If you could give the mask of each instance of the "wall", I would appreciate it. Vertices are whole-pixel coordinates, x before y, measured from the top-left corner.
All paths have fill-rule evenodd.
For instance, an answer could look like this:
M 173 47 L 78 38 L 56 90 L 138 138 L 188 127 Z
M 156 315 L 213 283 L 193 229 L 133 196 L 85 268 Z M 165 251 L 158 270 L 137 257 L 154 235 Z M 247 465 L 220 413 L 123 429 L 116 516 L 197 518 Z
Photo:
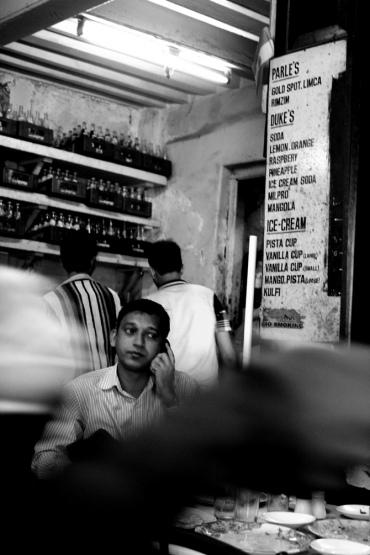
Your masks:
M 174 172 L 167 189 L 160 194 L 154 195 L 154 211 L 162 223 L 160 238 L 170 237 L 179 243 L 183 250 L 184 278 L 215 288 L 217 281 L 217 275 L 223 255 L 224 245 L 218 243 L 218 231 L 223 219 L 227 217 L 227 195 L 223 195 L 223 171 L 226 166 L 258 160 L 262 159 L 265 117 L 261 113 L 257 101 L 254 84 L 250 84 L 242 88 L 211 96 L 196 99 L 188 105 L 170 107 L 159 112 L 150 111 L 150 119 L 144 113 L 140 123 L 140 131 L 145 133 L 148 126 L 153 124 L 153 117 L 159 121 L 159 125 L 163 130 L 169 157 L 173 163 Z
M 10 82 L 10 100 L 13 109 L 18 109 L 19 105 L 23 105 L 24 111 L 31 109 L 34 115 L 39 110 L 41 117 L 47 112 L 50 125 L 55 131 L 60 125 L 66 133 L 75 126 L 86 121 L 89 130 L 91 123 L 95 123 L 96 127 L 102 126 L 104 131 L 107 127 L 112 131 L 131 133 L 133 137 L 137 135 L 141 111 L 100 97 L 82 93 L 66 87 L 51 84 L 45 81 L 26 77 L 20 74 L 0 71 L 0 83 Z M 0 263 L 21 267 L 31 268 L 49 277 L 52 285 L 59 282 L 67 277 L 59 260 L 51 257 L 34 256 L 15 252 L 9 253 L 1 252 Z M 100 280 L 116 290 L 120 291 L 129 277 L 127 271 L 121 268 L 117 269 L 110 265 L 99 265 L 94 273 L 95 278 Z
M 29 78 L 16 73 L 7 73 L 0 70 L 0 82 L 10 82 L 10 100 L 14 109 L 18 109 L 19 105 L 23 105 L 24 111 L 31 109 L 34 115 L 38 110 L 42 118 L 46 111 L 52 129 L 56 129 L 61 125 L 65 132 L 84 121 L 89 125 L 94 122 L 96 127 L 102 126 L 104 131 L 108 127 L 112 133 L 114 129 L 127 133 L 130 127 L 133 135 L 136 135 L 140 115 L 140 111 L 134 108 L 130 109 L 122 104 L 116 103 L 100 97 L 82 93 L 64 86 L 51 84 L 42 80 Z M 131 115 L 131 127 L 129 122 Z
M 222 194 L 223 172 L 225 166 L 262 159 L 265 117 L 260 113 L 253 83 L 239 89 L 195 99 L 189 104 L 158 109 L 132 109 L 120 104 L 34 79 L 27 78 L 19 74 L 0 73 L 0 82 L 11 81 L 11 102 L 15 108 L 21 103 L 25 110 L 31 107 L 33 111 L 48 112 L 50 124 L 55 129 L 61 124 L 66 131 L 85 120 L 89 126 L 90 122 L 118 131 L 129 132 L 155 144 L 167 144 L 168 157 L 173 161 L 173 174 L 167 188 L 152 190 L 153 213 L 162 223 L 162 228 L 153 238 L 171 237 L 179 243 L 183 250 L 185 278 L 215 288 L 220 259 L 224 247 L 216 241 L 219 227 L 227 216 L 227 208 Z M 122 271 L 102 266 L 95 275 L 101 277 L 114 288 L 120 289 L 125 279 Z M 62 274 L 59 264 L 39 260 L 36 266 L 38 270 L 59 279 Z M 143 282 L 145 293 L 153 288 L 151 281 L 146 275 Z

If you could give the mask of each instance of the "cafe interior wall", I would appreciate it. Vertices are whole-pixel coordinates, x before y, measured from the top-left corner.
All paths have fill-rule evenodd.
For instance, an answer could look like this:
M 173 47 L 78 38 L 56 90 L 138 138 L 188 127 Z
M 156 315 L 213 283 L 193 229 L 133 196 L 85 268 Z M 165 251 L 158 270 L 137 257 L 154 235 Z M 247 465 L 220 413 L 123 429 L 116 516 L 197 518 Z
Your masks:
M 247 164 L 263 158 L 265 116 L 261 111 L 253 82 L 241 88 L 195 99 L 189 105 L 173 106 L 156 112 L 162 120 L 161 125 L 170 158 L 174 165 L 173 175 L 166 190 L 156 194 L 153 199 L 155 213 L 161 222 L 161 237 L 171 237 L 181 245 L 183 253 L 184 278 L 215 289 L 220 281 L 219 273 L 233 270 L 224 266 L 233 263 L 232 259 L 227 261 L 224 254 L 228 236 L 221 231 L 227 227 L 229 204 L 228 183 L 225 184 L 225 173 L 229 172 L 228 168 L 242 164 Z M 152 118 L 147 123 L 144 116 L 141 120 L 142 125 L 151 125 Z M 224 291 L 216 291 L 224 301 Z
M 60 124 L 66 132 L 82 121 L 122 131 L 160 145 L 167 144 L 168 157 L 173 161 L 173 174 L 166 188 L 150 190 L 154 216 L 162 225 L 150 238 L 172 238 L 179 243 L 183 251 L 184 278 L 214 288 L 220 268 L 225 263 L 223 256 L 225 245 L 218 242 L 218 232 L 227 216 L 228 204 L 227 195 L 222 194 L 223 172 L 226 167 L 262 158 L 265 118 L 259 108 L 253 82 L 241 88 L 203 97 L 193 98 L 188 104 L 168 106 L 162 109 L 129 107 L 105 98 L 88 94 L 24 75 L 10 72 L 0 72 L 1 82 L 10 81 L 11 91 L 10 102 L 15 106 L 22 104 L 25 110 L 31 108 L 43 115 L 46 111 L 51 125 L 55 130 Z M 27 255 L 28 262 L 20 259 L 20 255 L 1 253 L 0 262 L 20 266 L 29 266 L 47 276 L 55 283 L 64 279 L 65 275 L 59 261 L 47 257 Z M 93 275 L 118 291 L 122 290 L 126 278 L 122 268 L 99 265 Z M 144 294 L 154 288 L 148 272 L 141 278 L 141 286 Z

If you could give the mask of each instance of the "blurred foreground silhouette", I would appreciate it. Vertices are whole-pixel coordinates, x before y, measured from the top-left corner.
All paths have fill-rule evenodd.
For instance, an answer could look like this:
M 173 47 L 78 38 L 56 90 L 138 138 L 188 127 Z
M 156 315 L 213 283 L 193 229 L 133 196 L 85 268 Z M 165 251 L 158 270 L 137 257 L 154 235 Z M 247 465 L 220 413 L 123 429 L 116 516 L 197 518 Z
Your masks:
M 87 553 L 104 552 L 118 548 L 127 555 L 151 553 L 151 541 L 166 536 L 166 531 L 178 510 L 198 493 L 226 482 L 270 492 L 290 491 L 303 498 L 314 489 L 340 493 L 344 487 L 346 469 L 353 465 L 370 463 L 370 349 L 362 346 L 342 347 L 330 350 L 322 347 L 300 347 L 263 354 L 243 371 L 230 372 L 220 386 L 204 394 L 196 401 L 171 413 L 167 420 L 144 431 L 138 438 L 121 442 L 107 442 L 98 450 L 92 450 L 90 460 L 70 465 L 58 481 L 34 482 L 11 468 L 17 461 L 16 445 L 22 445 L 21 427 L 15 431 L 10 445 L 4 445 L 2 470 L 3 542 L 11 541 L 15 551 L 34 545 L 38 551 L 61 552 L 80 550 Z M 17 273 L 5 275 L 1 269 L 0 282 L 1 318 L 1 353 L 0 370 L 1 398 L 48 406 L 58 396 L 59 386 L 68 374 L 68 364 L 51 327 L 47 339 L 38 339 L 38 333 L 47 333 L 35 297 L 37 287 Z M 27 291 L 21 302 L 7 293 L 8 288 Z M 9 423 L 2 412 L 2 433 L 10 435 Z

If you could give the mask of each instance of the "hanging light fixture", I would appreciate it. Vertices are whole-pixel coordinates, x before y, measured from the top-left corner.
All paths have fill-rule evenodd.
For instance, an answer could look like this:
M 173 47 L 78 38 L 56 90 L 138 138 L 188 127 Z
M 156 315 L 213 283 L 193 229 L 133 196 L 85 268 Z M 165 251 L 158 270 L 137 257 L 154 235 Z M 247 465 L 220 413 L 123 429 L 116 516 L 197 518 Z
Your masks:
M 75 18 L 70 18 L 54 25 L 49 29 L 78 38 L 75 43 L 77 48 L 86 51 L 86 44 L 91 45 L 91 53 L 103 55 L 106 59 L 117 61 L 134 66 L 136 61 L 140 60 L 153 65 L 162 67 L 165 75 L 170 79 L 179 72 L 221 85 L 226 85 L 230 79 L 231 71 L 234 66 L 219 58 L 167 42 L 149 34 L 134 30 L 124 26 L 112 23 L 88 14 L 84 14 Z

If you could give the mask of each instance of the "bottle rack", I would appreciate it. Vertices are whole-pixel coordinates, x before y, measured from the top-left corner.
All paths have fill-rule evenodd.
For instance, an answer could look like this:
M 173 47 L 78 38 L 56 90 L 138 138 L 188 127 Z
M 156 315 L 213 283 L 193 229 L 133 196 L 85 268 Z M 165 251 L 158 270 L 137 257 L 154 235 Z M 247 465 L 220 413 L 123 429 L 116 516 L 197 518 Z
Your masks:
M 154 151 L 153 145 L 148 146 L 144 140 L 141 145 L 137 136 L 133 142 L 130 135 L 125 136 L 122 132 L 118 138 L 117 132 L 111 134 L 108 128 L 104 134 L 101 126 L 96 132 L 94 123 L 88 132 L 86 121 L 69 131 L 68 135 L 59 127 L 56 133 L 50 128 L 47 113 L 41 119 L 39 113 L 34 117 L 29 109 L 26 114 L 21 106 L 19 112 L 9 110 L 6 116 L 0 118 L 0 134 L 13 137 L 18 137 L 24 140 L 51 146 L 64 150 L 107 161 L 111 161 L 129 167 L 143 170 L 169 178 L 172 172 L 172 162 L 167 159 L 166 152 L 159 147 Z
M 159 227 L 159 222 L 151 218 L 151 204 L 143 198 L 147 188 L 166 185 L 167 180 L 164 176 L 95 159 L 74 153 L 0 134 L 0 148 L 5 159 L 9 160 L 2 169 L 2 183 L 0 193 L 3 208 L 8 208 L 8 203 L 12 201 L 11 217 L 1 217 L 0 232 L 0 244 L 1 248 L 39 252 L 55 255 L 59 254 L 58 246 L 65 229 L 84 227 L 97 238 L 99 252 L 98 260 L 114 264 L 148 266 L 144 258 L 147 233 L 153 228 Z M 16 227 L 9 225 L 17 206 L 22 215 Z M 60 174 L 50 172 L 59 165 L 67 178 L 62 180 Z M 96 176 L 96 184 L 103 183 L 105 187 L 91 187 L 92 175 Z

